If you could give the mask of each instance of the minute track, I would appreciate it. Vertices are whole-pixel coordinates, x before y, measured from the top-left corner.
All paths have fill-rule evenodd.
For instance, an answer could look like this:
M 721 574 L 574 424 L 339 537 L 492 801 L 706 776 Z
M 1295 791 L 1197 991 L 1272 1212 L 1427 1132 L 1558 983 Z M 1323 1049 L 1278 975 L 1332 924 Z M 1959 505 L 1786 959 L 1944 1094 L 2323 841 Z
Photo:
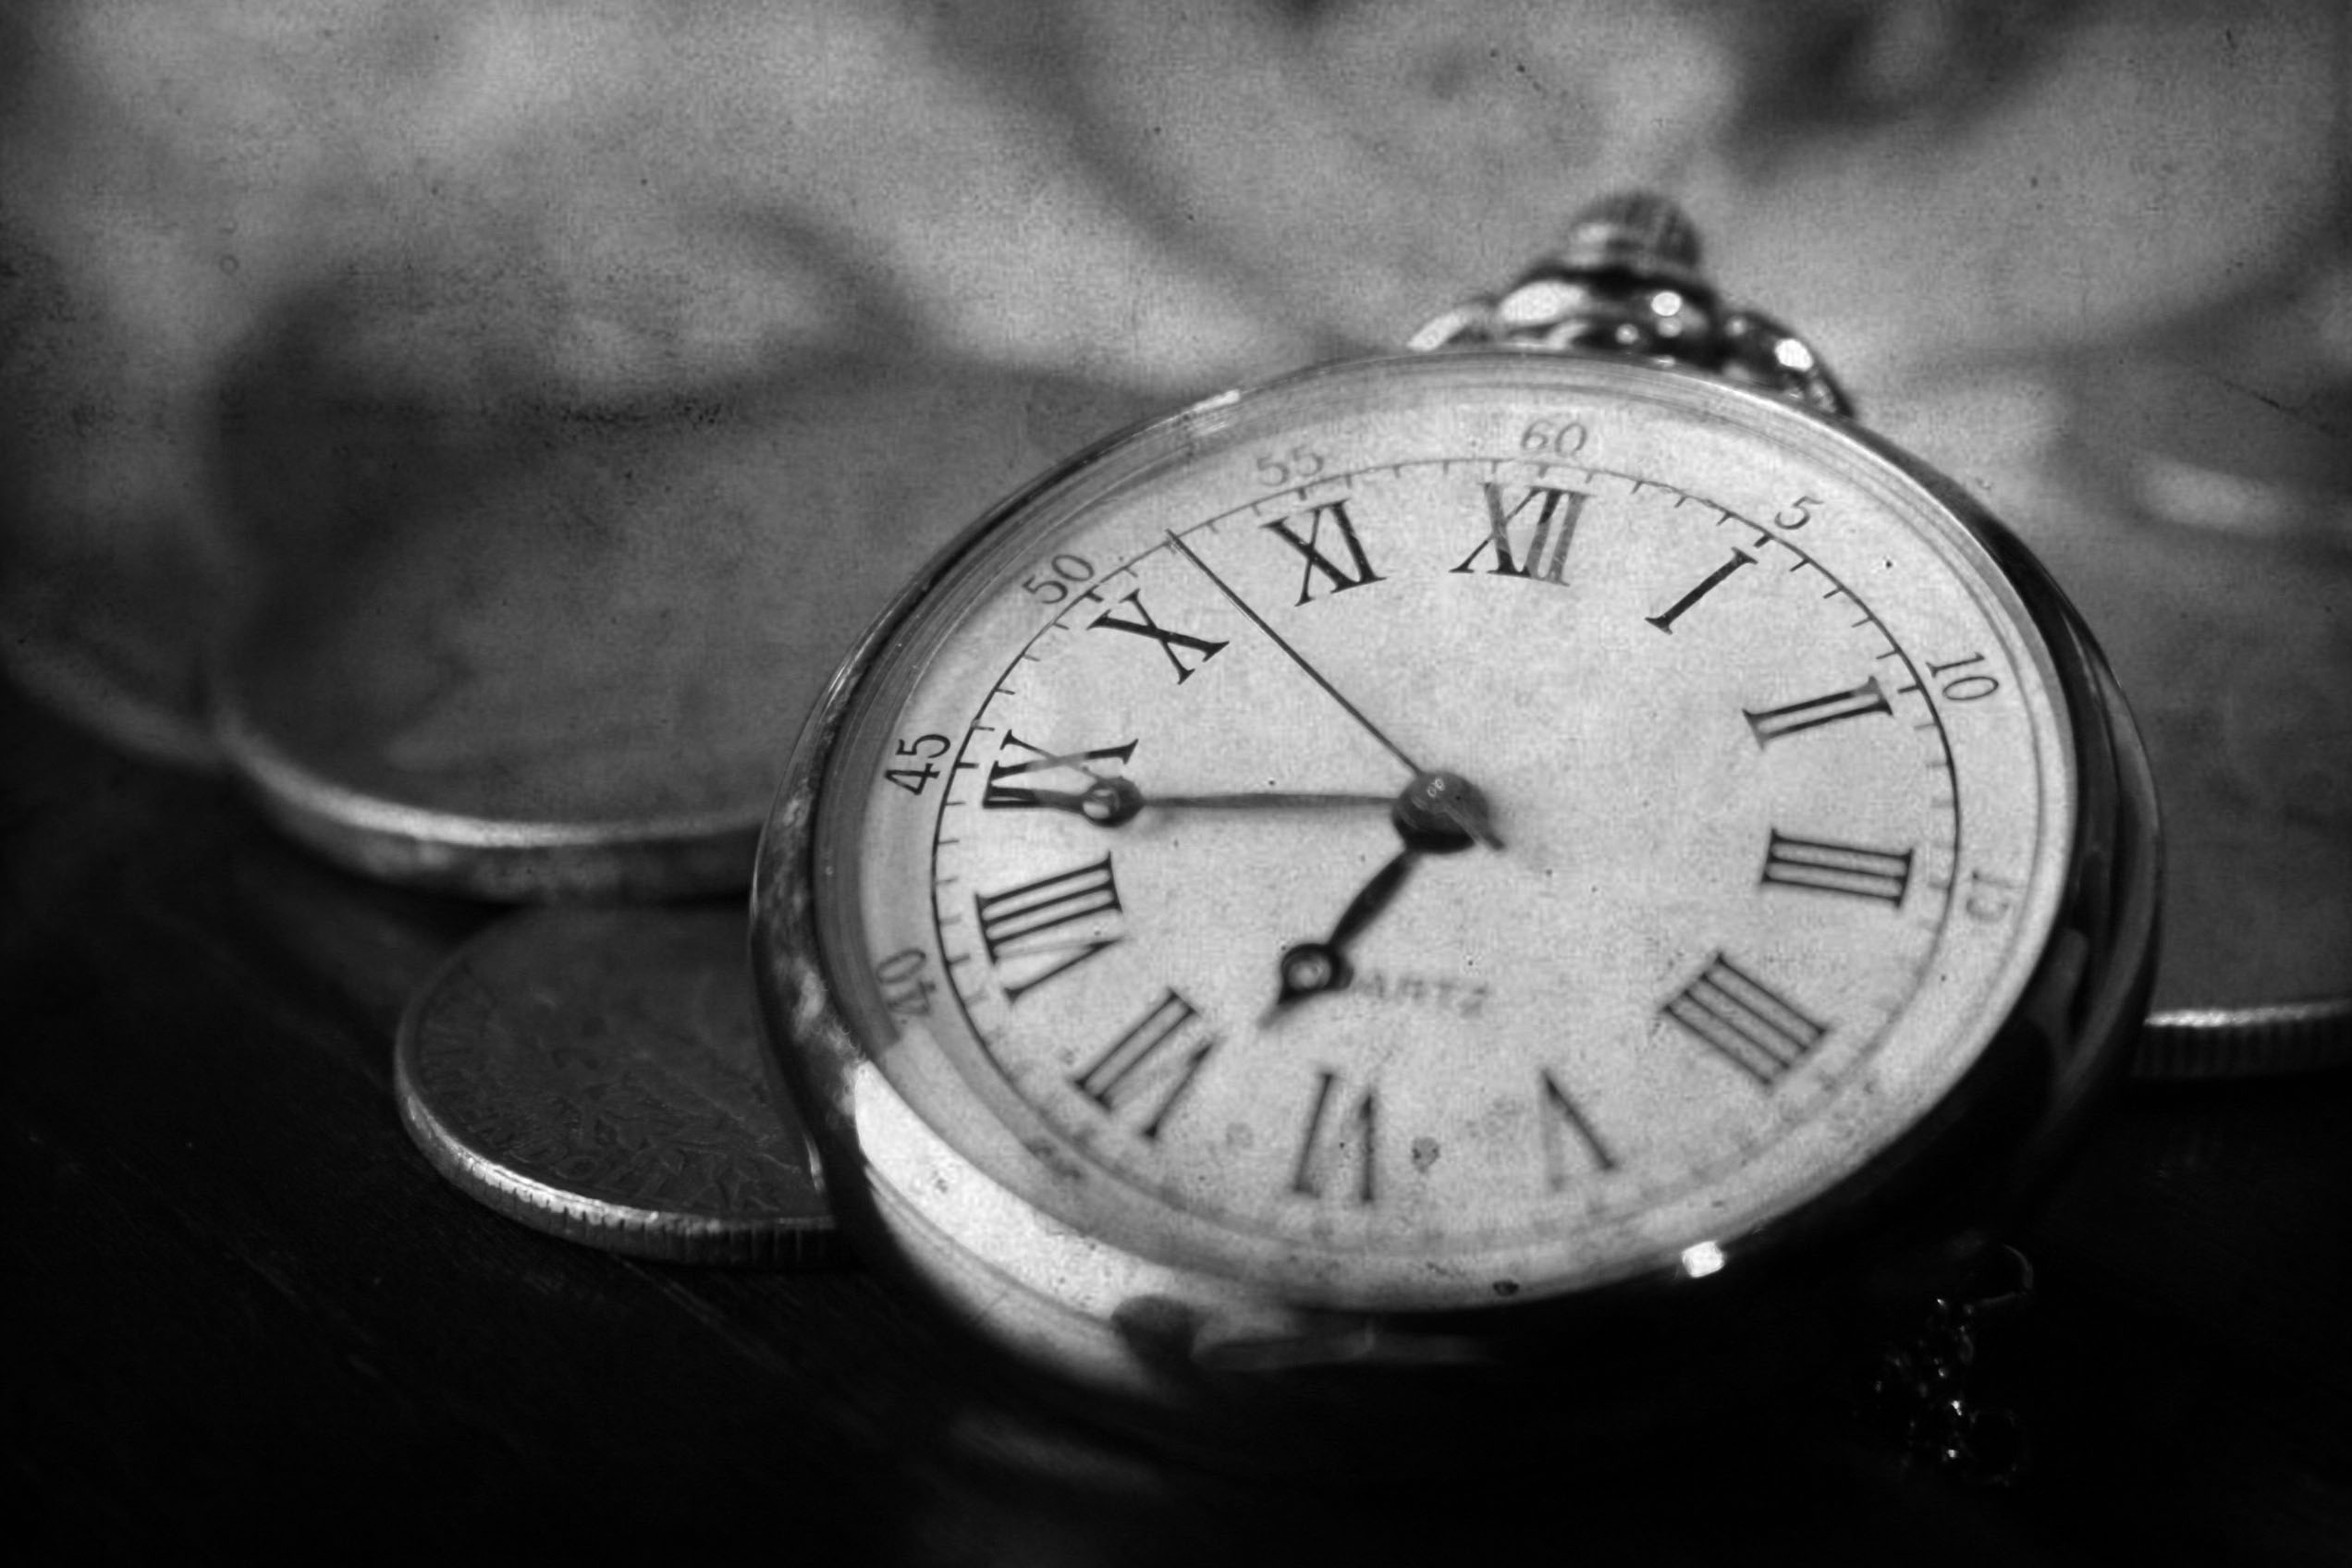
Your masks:
M 1926 668 L 1887 629 L 1916 636 L 1917 558 L 1891 589 L 1844 500 L 1793 542 L 1759 521 L 1786 501 L 1669 482 L 1660 468 L 1593 455 L 1561 462 L 1441 447 L 1397 460 L 1351 462 L 1338 436 L 1313 437 L 1336 470 L 1307 485 L 1246 488 L 1252 449 L 1236 446 L 1220 479 L 1199 464 L 1181 504 L 1158 495 L 1123 526 L 1036 534 L 1005 553 L 985 636 L 951 646 L 951 680 L 920 673 L 923 692 L 978 693 L 947 710 L 928 696 L 889 722 L 903 735 L 960 734 L 958 775 L 986 767 L 1008 729 L 1060 764 L 984 778 L 1059 809 L 983 812 L 979 782 L 922 802 L 931 907 L 1038 887 L 1115 849 L 1125 936 L 1052 928 L 1071 948 L 1018 957 L 1016 1002 L 983 962 L 961 963 L 934 1028 L 1027 1137 L 1126 1190 L 1268 1243 L 1445 1249 L 1533 1246 L 1574 1216 L 1649 1215 L 1769 1167 L 1877 1058 L 1880 1028 L 1917 989 L 1956 871 L 1955 815 L 1909 781 L 1937 782 L 1936 688 L 1888 699 L 1926 729 L 1856 737 L 1836 766 L 1800 757 L 1768 778 L 1744 761 L 1726 781 L 1756 828 L 1720 860 L 1754 888 L 1771 817 L 1790 837 L 1918 851 L 1904 907 L 1843 980 L 1783 960 L 1752 933 L 1674 934 L 1685 985 L 1709 953 L 1727 952 L 1834 1030 L 1748 1112 L 1695 1107 L 1661 1144 L 1636 1084 L 1574 1051 L 1548 1064 L 1611 1154 L 1574 1173 L 1581 1135 L 1538 1092 L 1542 1078 L 1514 1045 L 1481 1051 L 1510 1074 L 1510 1111 L 1473 1135 L 1446 1107 L 1483 1078 L 1433 1096 L 1432 1063 L 1471 1049 L 1457 1014 L 1412 1000 L 1453 995 L 1476 962 L 1478 1033 L 1515 1041 L 1554 948 L 1500 923 L 1535 887 L 1588 878 L 1635 895 L 1622 910 L 1596 901 L 1595 920 L 1648 931 L 1664 910 L 1624 876 L 1576 852 L 1605 822 L 1562 802 L 1622 800 L 1638 765 L 1679 797 L 1698 759 L 1677 743 L 1651 765 L 1625 710 L 1596 732 L 1582 706 L 1635 682 L 1729 699 L 1671 709 L 1673 727 L 1740 725 L 1739 711 L 1848 686 L 1874 668 L 1889 690 Z M 1364 680 L 1383 726 L 1395 701 L 1413 759 L 1486 784 L 1483 753 L 1504 741 L 1493 802 L 1506 851 L 1432 860 L 1362 937 L 1362 987 L 1325 993 L 1280 1024 L 1281 1044 L 1379 1092 L 1378 1168 L 1328 1179 L 1310 1242 L 1270 1194 L 1289 1191 L 1313 1077 L 1269 1079 L 1275 1039 L 1257 1029 L 1280 942 L 1319 936 L 1370 876 L 1351 807 L 1274 810 L 1261 802 L 1378 794 L 1378 752 L 1282 668 L 1286 662 L 1204 582 L 1181 592 L 1185 565 L 1159 532 L 1170 526 L 1344 687 Z M 1069 1085 L 1169 993 L 1182 997 L 1226 1044 L 1191 1077 L 1177 1114 L 1155 1122 L 1151 1099 L 1108 1121 Z M 1610 647 L 1608 627 L 1634 629 L 1726 557 L 1733 544 L 1758 560 L 1677 626 L 1679 673 Z M 1167 627 L 1224 647 L 1181 680 L 1156 650 L 1088 625 L 1132 593 Z M 1484 485 L 1500 484 L 1514 560 L 1563 566 L 1558 579 L 1451 572 L 1491 532 Z M 1541 487 L 1586 492 L 1569 558 L 1535 547 L 1536 505 L 1512 506 Z M 1145 808 L 1097 821 L 1081 808 L 1098 779 L 1130 778 L 1125 761 L 1084 762 L 1081 753 L 1129 741 Z M 1024 604 L 1020 581 L 1063 555 L 1092 574 L 1061 605 Z M 1504 1194 L 1421 1223 L 1421 1190 Z M 2003 682 L 2017 683 L 2006 651 L 1978 639 L 1929 650 L 1944 660 L 1985 646 Z M 1326 520 L 1317 544 L 1315 508 L 1343 496 L 1361 557 Z M 1280 518 L 1338 570 L 1326 572 L 1264 525 Z M 1779 902 L 1866 911 L 1809 885 Z M 1660 853 L 1697 865 L 1697 843 L 1677 825 Z M 1594 1023 L 1589 1049 L 1626 1050 L 1623 1023 Z M 1774 863 L 1779 883 L 1815 875 L 1790 851 Z M 1650 1017 L 1672 988 L 1649 982 L 1634 1019 Z M 1905 815 L 1882 821 L 1853 811 L 1881 796 Z M 1696 897 L 1697 870 L 1656 869 Z M 1877 781 L 1839 800 L 1856 762 Z M 1011 938 L 1002 905 L 980 912 Z M 1218 976 L 1250 976 L 1238 999 Z M 1817 783 L 1819 814 L 1796 807 Z M 977 955 L 967 907 L 962 947 Z M 1354 1201 L 1368 1178 L 1380 1202 Z
M 1872 661 L 1893 659 L 1906 677 L 1916 673 L 1912 659 L 1890 640 L 1876 615 L 1812 552 L 1709 498 L 1658 483 L 1636 484 L 1637 475 L 1580 464 L 1536 463 L 1515 459 L 1464 459 L 1455 457 L 1373 465 L 1327 476 L 1312 484 L 1265 495 L 1219 511 L 1183 528 L 1177 537 L 1214 545 L 1221 560 L 1233 552 L 1252 549 L 1256 529 L 1268 519 L 1304 516 L 1324 497 L 1349 496 L 1353 517 L 1364 530 L 1366 552 L 1380 547 L 1369 544 L 1384 519 L 1375 508 L 1386 484 L 1411 481 L 1426 472 L 1451 472 L 1466 495 L 1477 495 L 1476 486 L 1492 479 L 1512 485 L 1514 496 L 1525 485 L 1580 484 L 1591 487 L 1598 508 L 1613 496 L 1680 514 L 1698 508 L 1695 521 L 1701 527 L 1733 521 L 1749 552 L 1781 550 L 1788 559 L 1782 575 L 1815 570 L 1830 586 L 1824 594 L 1807 594 L 1807 599 L 1843 599 L 1865 611 L 1860 624 L 1879 631 L 1872 642 L 1891 644 L 1866 650 L 1857 656 Z M 1130 555 L 1098 578 L 1085 604 L 1076 605 L 1047 622 L 1007 665 L 1025 662 L 1034 672 L 1038 641 L 1051 631 L 1084 628 L 1080 617 L 1100 613 L 1099 606 L 1138 588 L 1156 605 L 1158 563 L 1172 555 L 1175 547 L 1164 539 Z M 1378 564 L 1373 573 L 1351 582 L 1368 605 L 1399 572 L 1436 572 L 1455 566 L 1459 553 L 1449 542 L 1441 560 L 1435 553 L 1413 566 L 1385 554 L 1368 557 Z M 1286 619 L 1306 627 L 1309 618 L 1324 611 L 1337 595 L 1317 591 L 1296 605 L 1298 578 L 1294 574 L 1276 601 Z M 1194 621 L 1195 635 L 1231 643 L 1229 630 Z M 1296 573 L 1300 557 L 1294 542 L 1270 541 Z M 1055 786 L 1077 798 L 1084 781 L 1074 773 Z M 992 695 L 976 719 L 986 722 L 1000 702 L 1020 701 Z M 942 803 L 941 816 L 970 807 L 968 800 Z M 1333 556 L 1354 580 L 1350 557 Z M 1596 509 L 1590 526 L 1608 526 L 1606 517 Z M 1958 851 L 1955 843 L 1949 851 L 1939 848 L 1938 863 Z M 1250 531 L 1232 528 L 1237 521 L 1254 524 Z M 1026 721 L 1016 718 L 1012 726 L 1018 733 Z M 1932 929 L 1922 928 L 1922 939 L 1933 937 Z M 1033 686 L 1041 677 L 1032 673 L 1026 682 Z M 970 1001 L 976 1004 L 984 996 L 975 992 Z M 1001 722 L 988 726 L 1002 733 Z M 1753 861 L 1746 875 L 1755 876 Z M 1932 706 L 1921 693 L 1922 705 Z

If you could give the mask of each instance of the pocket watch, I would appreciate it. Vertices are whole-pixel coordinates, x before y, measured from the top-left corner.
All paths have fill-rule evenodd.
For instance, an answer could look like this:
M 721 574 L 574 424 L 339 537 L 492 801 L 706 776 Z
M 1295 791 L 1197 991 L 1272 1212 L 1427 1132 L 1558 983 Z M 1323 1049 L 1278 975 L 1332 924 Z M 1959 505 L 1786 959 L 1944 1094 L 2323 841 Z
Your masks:
M 753 960 L 771 1045 L 812 1125 L 836 1203 L 858 1249 L 1047 1385 L 1224 1452 L 1389 1448 L 1405 1426 L 1439 1448 L 1513 1410 L 1571 1432 L 1618 1433 L 1744 1398 L 1886 1303 L 1985 1254 L 2121 1060 L 2151 977 L 2160 853 L 2154 787 L 2127 709 L 2086 628 L 2024 548 L 1948 480 L 1853 423 L 1837 383 L 1799 337 L 1714 293 L 1680 211 L 1639 193 L 1598 202 L 1516 287 L 1439 316 L 1403 352 L 1335 363 L 1213 398 L 1099 443 L 1007 500 L 925 567 L 863 640 L 801 733 L 757 857 Z

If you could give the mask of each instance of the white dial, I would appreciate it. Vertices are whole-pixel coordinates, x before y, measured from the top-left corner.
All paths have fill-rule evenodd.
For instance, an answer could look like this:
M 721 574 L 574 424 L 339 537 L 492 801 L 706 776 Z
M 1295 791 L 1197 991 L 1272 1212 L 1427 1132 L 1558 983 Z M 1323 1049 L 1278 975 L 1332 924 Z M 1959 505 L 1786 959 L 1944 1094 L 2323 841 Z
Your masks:
M 1684 1259 L 1687 1265 L 1852 1178 L 1954 1086 L 2015 1000 L 2048 934 L 2071 826 L 2072 764 L 2049 657 L 1982 546 L 1919 484 L 1823 423 L 1702 377 L 1570 357 L 1489 353 L 1369 362 L 1315 374 L 1197 410 L 1086 459 L 1007 513 L 916 603 L 866 676 L 826 776 L 820 910 L 831 972 L 905 1103 L 989 1176 L 1057 1221 L 1143 1256 L 1337 1306 L 1445 1306 L 1577 1289 Z

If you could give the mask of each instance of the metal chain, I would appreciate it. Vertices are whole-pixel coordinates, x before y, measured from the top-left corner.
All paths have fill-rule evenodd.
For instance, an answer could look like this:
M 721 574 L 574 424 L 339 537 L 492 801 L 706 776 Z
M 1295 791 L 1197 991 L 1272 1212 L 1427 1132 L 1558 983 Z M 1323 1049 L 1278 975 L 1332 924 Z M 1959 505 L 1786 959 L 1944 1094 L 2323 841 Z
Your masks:
M 1655 194 L 1632 191 L 1602 199 L 1578 214 L 1561 247 L 1499 295 L 1475 297 L 1433 318 L 1406 341 L 1416 351 L 1470 345 L 1608 352 L 1701 368 L 1780 395 L 1828 415 L 1850 416 L 1853 405 L 1814 350 L 1799 336 L 1762 312 L 1724 307 L 1700 267 L 1697 233 L 1676 205 Z
M 2021 1251 L 2005 1245 L 1986 1261 L 2006 1274 L 1968 1292 L 1933 1298 L 1912 1331 L 1881 1350 L 1859 1389 L 1856 1415 L 1880 1441 L 1906 1457 L 1975 1484 L 1995 1486 L 2013 1483 L 2025 1469 L 2027 1451 L 2024 1424 L 2007 1404 L 1985 1397 L 1978 1369 L 1985 1329 L 2019 1317 L 2032 1306 L 2035 1290 L 2034 1267 Z

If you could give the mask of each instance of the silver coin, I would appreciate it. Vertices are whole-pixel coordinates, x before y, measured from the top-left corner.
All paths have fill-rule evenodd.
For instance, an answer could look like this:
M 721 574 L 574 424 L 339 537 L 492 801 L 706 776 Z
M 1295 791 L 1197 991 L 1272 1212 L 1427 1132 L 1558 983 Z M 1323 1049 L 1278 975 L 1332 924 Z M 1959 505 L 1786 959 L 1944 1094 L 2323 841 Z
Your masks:
M 872 365 L 843 360 L 743 406 L 630 421 L 555 416 L 443 460 L 455 477 L 400 487 L 398 509 L 375 517 L 361 496 L 335 545 L 292 551 L 256 610 L 215 657 L 213 697 L 221 748 L 278 826 L 337 862 L 371 876 L 496 899 L 658 899 L 746 887 L 757 832 L 793 732 L 842 655 L 920 562 L 1072 433 L 1121 420 L 1136 400 L 1081 385 L 936 364 Z
M 413 998 L 398 1031 L 395 1075 L 401 1121 L 428 1160 L 454 1184 L 502 1214 L 546 1231 L 616 1252 L 680 1262 L 814 1262 L 826 1255 L 834 1231 L 818 1170 L 797 1115 L 765 1073 L 746 958 L 747 916 L 736 908 L 631 909 L 547 909 L 514 915 L 486 929 L 459 949 Z

